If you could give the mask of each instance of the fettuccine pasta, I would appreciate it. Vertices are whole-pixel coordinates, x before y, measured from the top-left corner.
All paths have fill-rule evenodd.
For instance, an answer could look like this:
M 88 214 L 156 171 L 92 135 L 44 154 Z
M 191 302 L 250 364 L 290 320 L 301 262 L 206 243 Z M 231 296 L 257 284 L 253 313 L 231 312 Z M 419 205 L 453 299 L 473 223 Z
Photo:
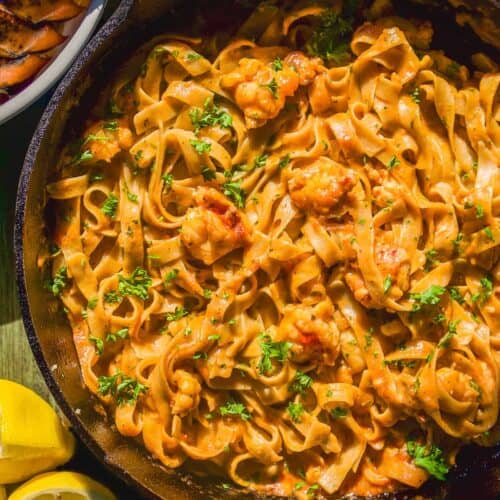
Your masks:
M 493 444 L 498 438 L 500 321 L 498 296 L 500 223 L 499 145 L 500 141 L 499 73 L 470 73 L 441 53 L 428 50 L 433 28 L 395 17 L 375 18 L 352 29 L 355 12 L 335 1 L 330 7 L 292 2 L 291 7 L 261 4 L 227 44 L 177 35 L 158 38 L 132 58 L 109 89 L 108 109 L 90 123 L 81 139 L 64 150 L 57 179 L 46 188 L 56 214 L 51 255 L 52 291 L 62 299 L 72 330 L 85 385 L 111 407 L 118 432 L 138 439 L 165 467 L 178 467 L 185 463 L 211 474 L 227 475 L 238 485 L 270 494 L 305 498 L 321 494 L 376 494 L 408 487 L 417 488 L 431 475 L 443 480 L 462 443 Z

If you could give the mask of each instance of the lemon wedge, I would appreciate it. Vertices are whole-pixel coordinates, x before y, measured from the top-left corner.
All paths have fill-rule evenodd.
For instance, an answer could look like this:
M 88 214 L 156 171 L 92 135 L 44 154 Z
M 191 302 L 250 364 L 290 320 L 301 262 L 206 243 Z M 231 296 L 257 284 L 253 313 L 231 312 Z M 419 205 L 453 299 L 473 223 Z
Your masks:
M 96 500 L 117 500 L 112 492 L 101 484 L 82 474 L 71 472 L 49 472 L 38 476 L 30 480 L 18 488 L 10 495 L 8 500 Z
M 71 433 L 63 427 L 57 415 L 50 405 L 28 388 L 13 382 L 0 379 L 0 479 L 3 484 L 8 484 L 22 481 L 38 473 L 52 469 L 68 461 L 74 452 L 75 440 Z

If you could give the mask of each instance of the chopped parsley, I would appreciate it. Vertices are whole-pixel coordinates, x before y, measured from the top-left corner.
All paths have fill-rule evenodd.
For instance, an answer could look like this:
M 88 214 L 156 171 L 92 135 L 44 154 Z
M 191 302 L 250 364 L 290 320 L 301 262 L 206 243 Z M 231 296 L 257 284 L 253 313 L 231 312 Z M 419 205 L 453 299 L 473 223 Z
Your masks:
M 185 59 L 190 62 L 193 62 L 198 60 L 203 57 L 199 54 L 195 52 L 190 52 L 186 54 Z
M 310 376 L 300 371 L 297 371 L 293 380 L 289 387 L 289 390 L 300 394 L 304 394 L 307 389 L 311 387 L 313 380 Z
M 89 340 L 94 344 L 95 348 L 96 351 L 98 355 L 102 355 L 102 354 L 104 350 L 104 344 L 103 340 L 97 337 L 91 336 L 89 336 Z
M 349 60 L 350 54 L 349 48 L 350 36 L 353 31 L 353 20 L 354 8 L 350 13 L 345 7 L 341 16 L 331 9 L 325 10 L 321 16 L 319 23 L 306 45 L 306 50 L 308 54 L 318 56 L 327 61 L 333 61 L 336 65 L 344 64 Z M 344 2 L 349 6 L 353 2 Z
M 445 335 L 439 343 L 438 346 L 440 348 L 448 348 L 453 337 L 453 336 L 457 334 L 457 325 L 459 324 L 460 320 L 450 320 L 448 324 L 448 329 Z
M 207 127 L 218 126 L 222 128 L 230 128 L 233 124 L 232 116 L 222 108 L 218 106 L 208 98 L 205 102 L 203 112 L 198 108 L 194 108 L 189 111 L 189 116 L 195 132 L 196 134 L 201 129 Z
M 166 320 L 169 322 L 173 321 L 177 321 L 186 316 L 190 313 L 189 312 L 185 307 L 181 306 L 180 307 L 176 307 L 174 312 L 173 313 L 171 312 L 166 314 Z
M 247 196 L 246 192 L 242 189 L 239 181 L 235 181 L 233 182 L 227 182 L 223 184 L 223 192 L 225 196 L 232 200 L 235 205 L 239 208 L 243 208 L 245 206 L 246 196 Z
M 268 158 L 268 155 L 264 154 L 262 154 L 257 157 L 254 162 L 254 168 L 261 168 L 265 166 L 267 162 Z
M 67 268 L 64 266 L 59 268 L 54 277 L 50 283 L 50 289 L 54 296 L 59 296 L 64 288 L 67 286 L 68 277 L 67 272 Z
M 170 173 L 166 173 L 161 176 L 161 180 L 162 179 L 164 183 L 166 188 L 169 189 L 171 188 L 173 181 L 173 175 Z
M 308 488 L 306 492 L 307 496 L 311 497 L 315 497 L 317 493 L 319 490 L 319 485 L 315 484 L 313 484 Z
M 451 298 L 459 304 L 463 305 L 465 302 L 465 300 L 460 293 L 457 287 L 448 287 L 448 292 Z
M 244 404 L 233 401 L 228 401 L 227 403 L 219 408 L 219 412 L 221 416 L 239 416 L 242 420 L 247 421 L 251 419 L 251 415 L 246 408 Z
M 108 111 L 110 115 L 115 116 L 121 116 L 125 113 L 124 112 L 119 106 L 113 98 L 110 98 L 108 102 Z
M 281 170 L 287 167 L 291 161 L 290 154 L 288 154 L 286 155 L 280 159 L 278 166 L 280 170 Z
M 455 61 L 451 61 L 453 62 L 449 63 L 444 72 L 444 73 L 448 78 L 453 79 L 457 78 L 460 69 L 460 65 Z
M 193 359 L 198 360 L 202 359 L 203 360 L 209 359 L 208 358 L 208 356 L 206 352 L 201 351 L 197 351 L 193 356 Z
M 305 485 L 306 483 L 304 481 L 300 481 L 296 483 L 295 482 L 294 489 L 296 491 L 302 489 Z
M 96 308 L 98 301 L 97 297 L 96 297 L 89 299 L 87 304 L 87 308 L 92 310 Z
M 201 173 L 205 181 L 210 181 L 215 179 L 216 177 L 216 172 L 207 166 L 205 165 L 201 167 Z
M 203 289 L 203 294 L 204 298 L 209 299 L 211 299 L 212 295 L 212 291 L 209 289 L 205 289 L 207 288 Z
M 90 181 L 92 182 L 96 182 L 104 179 L 104 175 L 103 174 L 99 172 L 96 172 L 90 175 Z
M 138 195 L 133 193 L 129 191 L 128 185 L 125 182 L 125 186 L 124 189 L 127 197 L 129 201 L 136 203 L 138 202 Z
M 490 227 L 489 226 L 485 228 L 484 227 L 484 232 L 486 236 L 489 240 L 494 241 L 495 239 L 492 231 Z
M 439 303 L 441 299 L 441 297 L 445 292 L 447 288 L 437 285 L 431 285 L 428 289 L 422 292 L 418 293 L 411 293 L 410 297 L 414 302 L 412 311 L 415 312 L 421 311 L 425 305 L 435 305 Z
M 487 276 L 480 279 L 480 283 L 481 287 L 480 292 L 474 293 L 471 297 L 472 302 L 479 302 L 480 305 L 483 305 L 492 294 L 493 292 L 493 282 L 491 277 Z
M 113 333 L 108 333 L 106 337 L 106 341 L 109 342 L 116 342 L 121 339 L 123 340 L 128 338 L 129 336 L 129 329 L 126 327 L 120 329 Z
M 148 289 L 152 284 L 152 280 L 149 276 L 146 270 L 138 266 L 133 272 L 131 276 L 127 278 L 119 274 L 119 286 L 118 290 L 121 295 L 131 295 L 139 297 L 143 300 L 147 300 L 148 296 Z
M 479 219 L 484 217 L 485 213 L 484 212 L 484 208 L 480 205 L 478 203 L 475 207 L 476 213 L 476 218 L 478 218 Z
M 272 66 L 273 70 L 278 71 L 279 71 L 283 70 L 283 62 L 281 58 L 279 57 L 278 57 L 272 62 Z
M 333 419 L 336 419 L 341 418 L 347 416 L 348 412 L 347 408 L 337 406 L 336 408 L 332 409 L 330 413 Z
M 300 403 L 290 402 L 287 407 L 287 411 L 291 418 L 293 422 L 298 423 L 300 423 L 301 419 L 301 415 L 305 412 L 303 405 Z
M 175 280 L 179 273 L 180 272 L 176 269 L 172 269 L 172 270 L 166 273 L 164 279 L 164 285 L 166 288 L 169 287 L 169 286 L 173 280 Z
M 215 334 L 213 335 L 209 335 L 208 338 L 209 341 L 215 341 L 213 342 L 220 340 L 221 336 L 219 334 Z
M 419 87 L 415 87 L 411 92 L 410 95 L 411 99 L 417 104 L 420 104 L 421 100 L 420 92 L 420 88 Z
M 104 302 L 112 304 L 121 302 L 122 298 L 120 294 L 116 291 L 109 291 L 111 292 L 106 292 L 104 295 Z
M 463 233 L 458 233 L 456 238 L 453 240 L 452 241 L 452 245 L 453 243 L 455 253 L 460 253 L 460 244 L 463 239 Z
M 429 448 L 425 446 L 421 445 L 414 441 L 408 441 L 406 444 L 408 454 L 412 457 L 415 465 L 425 470 L 432 476 L 433 476 L 439 480 L 444 481 L 449 470 L 449 467 L 442 455 L 442 450 L 438 447 L 432 444 Z
M 384 278 L 383 289 L 384 294 L 387 294 L 389 291 L 392 285 L 393 281 L 393 279 L 391 275 L 387 275 L 385 279 Z
M 446 316 L 442 313 L 438 313 L 433 319 L 432 321 L 436 324 L 441 324 L 445 322 L 446 320 Z
M 74 164 L 78 164 L 84 161 L 87 161 L 92 159 L 93 158 L 93 154 L 91 151 L 87 149 L 82 152 L 79 153 L 74 157 L 73 162 Z
M 392 156 L 387 165 L 387 169 L 390 171 L 391 170 L 395 167 L 399 165 L 400 165 L 400 161 L 396 156 Z
M 273 76 L 273 79 L 269 82 L 265 84 L 261 84 L 261 87 L 266 88 L 270 91 L 273 97 L 276 101 L 279 97 L 278 92 L 279 87 L 277 82 L 275 78 Z
M 424 267 L 425 272 L 429 272 L 431 268 L 439 262 L 437 258 L 436 258 L 438 254 L 437 250 L 433 249 L 432 249 L 425 252 L 426 260 Z
M 417 364 L 417 360 L 412 360 L 408 361 L 408 360 L 395 359 L 393 360 L 384 360 L 383 362 L 384 366 L 394 366 L 400 368 L 408 367 L 409 368 L 415 368 Z
M 292 346 L 292 343 L 287 341 L 279 342 L 273 342 L 269 334 L 261 334 L 260 339 L 260 343 L 262 354 L 257 367 L 260 373 L 264 375 L 272 370 L 272 359 L 276 359 L 279 363 L 284 363 L 288 355 L 288 352 Z
M 118 199 L 116 195 L 112 192 L 110 192 L 106 200 L 101 208 L 101 211 L 107 216 L 111 218 L 113 218 L 116 216 L 116 212 L 118 207 Z
M 146 393 L 148 388 L 136 380 L 119 371 L 111 376 L 102 376 L 98 377 L 98 394 L 102 396 L 110 395 L 114 398 L 118 406 L 125 404 L 131 404 L 137 401 L 140 395 Z
M 211 143 L 203 140 L 199 140 L 193 139 L 189 141 L 191 146 L 194 148 L 196 152 L 200 155 L 207 153 L 211 151 Z
M 118 129 L 118 122 L 116 121 L 109 121 L 105 123 L 104 122 L 103 129 L 107 130 L 111 130 L 114 131 Z
M 471 379 L 469 382 L 470 387 L 477 392 L 480 397 L 482 395 L 482 391 L 480 387 L 475 380 Z

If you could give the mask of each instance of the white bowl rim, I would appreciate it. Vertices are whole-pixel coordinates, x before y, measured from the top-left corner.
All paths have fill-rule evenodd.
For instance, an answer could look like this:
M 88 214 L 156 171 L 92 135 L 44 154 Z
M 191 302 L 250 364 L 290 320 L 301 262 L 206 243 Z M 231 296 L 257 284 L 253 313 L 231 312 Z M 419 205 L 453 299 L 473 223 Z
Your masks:
M 1 125 L 23 111 L 57 83 L 59 79 L 63 76 L 88 41 L 102 16 L 106 0 L 92 0 L 80 24 L 77 29 L 70 38 L 62 50 L 50 63 L 46 70 L 41 73 L 32 83 L 12 98 L 0 105 L 0 125 Z

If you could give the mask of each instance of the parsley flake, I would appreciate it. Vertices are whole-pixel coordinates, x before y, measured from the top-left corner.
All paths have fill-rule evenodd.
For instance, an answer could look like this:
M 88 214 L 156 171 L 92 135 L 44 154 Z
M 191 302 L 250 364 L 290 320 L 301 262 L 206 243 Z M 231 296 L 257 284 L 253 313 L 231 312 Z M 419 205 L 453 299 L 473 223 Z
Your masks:
M 260 343 L 262 354 L 257 367 L 260 373 L 264 375 L 271 371 L 273 367 L 271 359 L 276 359 L 279 363 L 284 363 L 287 358 L 289 349 L 294 345 L 290 342 L 273 342 L 269 334 L 261 334 L 260 339 Z
M 424 469 L 431 475 L 440 480 L 444 481 L 449 470 L 449 466 L 445 461 L 442 455 L 442 450 L 433 444 L 430 448 L 421 445 L 414 441 L 408 441 L 406 444 L 408 454 L 412 457 L 416 466 Z
M 129 278 L 119 274 L 119 286 L 118 290 L 121 295 L 131 295 L 139 297 L 143 300 L 147 300 L 148 296 L 148 289 L 152 284 L 152 280 L 149 276 L 146 270 L 140 267 L 137 267 Z
M 305 412 L 303 405 L 300 403 L 290 402 L 287 407 L 287 411 L 291 418 L 293 422 L 298 423 L 300 423 L 301 419 L 301 415 Z
M 102 396 L 110 395 L 114 398 L 118 406 L 121 406 L 125 404 L 131 404 L 137 401 L 140 395 L 147 392 L 148 388 L 136 380 L 119 371 L 111 376 L 102 376 L 98 377 L 98 394 Z
M 242 420 L 247 421 L 251 419 L 251 415 L 246 408 L 244 404 L 233 401 L 229 401 L 219 408 L 219 412 L 221 416 L 239 416 Z

